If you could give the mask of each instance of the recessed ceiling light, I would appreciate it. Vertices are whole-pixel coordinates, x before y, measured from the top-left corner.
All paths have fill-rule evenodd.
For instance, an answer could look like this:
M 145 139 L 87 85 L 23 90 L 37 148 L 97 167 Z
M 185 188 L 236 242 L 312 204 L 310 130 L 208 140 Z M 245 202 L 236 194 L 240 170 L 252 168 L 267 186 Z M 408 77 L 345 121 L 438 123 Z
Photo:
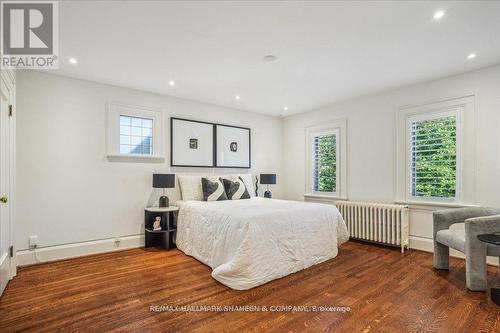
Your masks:
M 238 95 L 236 95 L 235 98 L 236 100 L 240 100 L 241 97 Z
M 170 82 L 169 80 L 169 85 L 171 86 L 175 86 L 175 81 L 171 80 Z
M 287 111 L 288 109 L 288 107 L 286 105 L 283 109 L 285 110 L 283 111 Z
M 68 59 L 69 63 L 73 64 L 77 64 L 77 62 L 78 62 L 76 58 L 72 57 Z
M 439 20 L 444 17 L 445 13 L 443 10 L 438 10 L 440 11 L 436 11 L 433 16 L 434 20 Z
M 468 59 L 470 60 L 476 58 L 477 54 L 476 56 L 476 53 L 472 53 L 468 55 L 467 58 Z
M 267 55 L 263 57 L 264 61 L 268 62 L 272 62 L 276 60 L 277 60 L 277 56 L 273 55 Z

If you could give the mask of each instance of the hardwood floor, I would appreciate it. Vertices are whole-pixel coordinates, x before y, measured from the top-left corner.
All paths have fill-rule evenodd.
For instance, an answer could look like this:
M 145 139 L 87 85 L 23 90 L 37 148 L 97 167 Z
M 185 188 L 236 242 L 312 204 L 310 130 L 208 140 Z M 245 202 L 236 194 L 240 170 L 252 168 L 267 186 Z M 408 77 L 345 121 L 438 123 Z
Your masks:
M 137 249 L 91 256 L 21 268 L 0 299 L 0 332 L 30 331 L 35 332 L 218 332 L 306 332 L 475 332 L 500 332 L 500 308 L 490 301 L 487 293 L 466 291 L 465 284 L 464 261 L 456 259 L 451 260 L 452 268 L 450 272 L 432 270 L 432 254 L 412 250 L 402 256 L 398 250 L 350 241 L 343 245 L 337 258 L 248 291 L 234 291 L 213 280 L 208 267 L 177 250 L 169 251 Z M 150 305 L 252 305 L 269 307 L 279 305 L 342 306 L 351 307 L 348 312 L 150 312 Z M 496 282 L 498 276 L 496 267 L 489 267 L 489 282 Z

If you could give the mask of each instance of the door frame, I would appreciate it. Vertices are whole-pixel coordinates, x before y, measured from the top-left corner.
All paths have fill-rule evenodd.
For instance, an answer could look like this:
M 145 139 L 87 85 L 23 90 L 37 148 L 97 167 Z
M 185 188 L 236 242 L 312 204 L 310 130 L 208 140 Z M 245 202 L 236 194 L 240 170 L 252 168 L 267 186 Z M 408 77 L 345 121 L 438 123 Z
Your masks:
M 15 185 L 16 173 L 16 103 L 15 95 L 16 97 L 15 70 L 3 69 L 0 72 L 0 78 L 8 89 L 8 104 L 12 105 L 13 111 L 12 116 L 8 118 L 9 120 L 8 124 L 9 128 L 9 145 L 8 149 L 9 161 L 9 189 L 7 195 L 9 199 L 8 203 L 9 207 L 9 219 L 10 241 L 10 245 L 13 246 L 13 255 L 10 259 L 10 279 L 17 275 L 17 262 L 16 249 L 14 244 L 15 242 L 15 215 L 16 189 Z

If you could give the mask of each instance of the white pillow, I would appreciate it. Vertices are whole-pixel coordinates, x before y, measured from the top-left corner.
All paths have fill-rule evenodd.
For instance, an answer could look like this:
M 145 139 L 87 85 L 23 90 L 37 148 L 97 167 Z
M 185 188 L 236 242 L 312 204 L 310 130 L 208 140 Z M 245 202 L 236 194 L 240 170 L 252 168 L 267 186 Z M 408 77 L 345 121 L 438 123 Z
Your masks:
M 199 201 L 203 201 L 203 196 L 201 180 L 203 176 L 179 175 L 178 177 L 182 198 L 183 201 L 194 200 Z

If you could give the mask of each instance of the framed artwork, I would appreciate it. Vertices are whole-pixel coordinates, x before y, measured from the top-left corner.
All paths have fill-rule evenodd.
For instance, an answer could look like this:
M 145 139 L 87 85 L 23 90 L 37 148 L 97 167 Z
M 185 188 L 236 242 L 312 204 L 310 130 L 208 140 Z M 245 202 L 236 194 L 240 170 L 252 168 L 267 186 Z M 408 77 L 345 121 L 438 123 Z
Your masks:
M 216 163 L 216 167 L 227 168 L 251 168 L 251 134 L 250 128 L 239 127 L 226 125 L 216 124 L 215 129 Z
M 205 122 L 176 118 L 170 118 L 170 147 L 171 161 L 170 165 L 174 167 L 180 166 L 185 167 L 214 167 L 214 161 L 215 148 L 214 137 L 214 124 Z

